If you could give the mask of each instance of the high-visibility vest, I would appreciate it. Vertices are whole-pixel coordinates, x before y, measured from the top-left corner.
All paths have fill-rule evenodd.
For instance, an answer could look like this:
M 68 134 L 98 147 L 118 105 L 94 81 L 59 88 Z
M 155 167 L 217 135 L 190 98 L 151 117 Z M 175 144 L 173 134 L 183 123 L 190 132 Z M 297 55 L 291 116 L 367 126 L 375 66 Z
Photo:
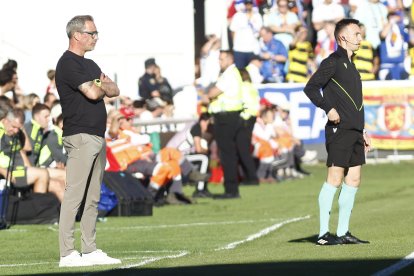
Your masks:
M 38 160 L 38 164 L 41 166 L 46 165 L 44 166 L 48 166 L 54 161 L 53 158 L 52 153 L 48 145 L 46 144 L 44 144 L 41 149 L 40 152 Z M 63 132 L 59 127 L 55 126 L 52 127 L 54 128 L 50 131 L 52 131 L 56 134 L 58 142 L 58 145 L 62 147 L 63 149 L 63 142 L 62 135 L 63 137 Z
M 353 59 L 356 69 L 360 72 L 361 80 L 375 80 L 375 76 L 372 72 L 374 59 L 374 51 L 372 47 L 372 44 L 368 41 L 365 40 L 361 41 L 359 49 L 357 50 L 355 55 Z
M 251 82 L 245 82 L 247 81 L 243 82 L 242 82 L 241 86 L 243 102 L 243 110 L 241 113 L 241 117 L 246 120 L 250 118 L 250 117 L 254 117 L 258 115 L 259 110 L 260 106 L 260 98 L 259 93 L 257 89 Z
M 5 134 L 6 132 L 3 124 L 0 121 L 0 167 L 3 168 L 7 169 L 10 163 L 10 159 L 14 151 L 17 155 L 21 149 L 21 146 L 19 142 L 13 145 L 13 140 L 12 136 L 9 140 L 6 140 L 6 136 Z
M 230 95 L 224 91 L 215 99 L 210 103 L 209 108 L 209 113 L 229 112 L 242 110 L 243 107 L 241 85 L 243 82 L 239 72 L 237 68 L 234 65 L 234 69 L 230 69 L 234 75 L 235 80 L 238 82 L 239 86 L 238 93 L 234 95 Z
M 27 133 L 30 137 L 30 141 L 32 146 L 31 157 L 32 155 L 31 160 L 33 163 L 32 165 L 37 165 L 41 150 L 43 138 L 43 130 L 41 126 L 36 121 L 32 119 L 30 123 L 26 124 L 25 126 Z

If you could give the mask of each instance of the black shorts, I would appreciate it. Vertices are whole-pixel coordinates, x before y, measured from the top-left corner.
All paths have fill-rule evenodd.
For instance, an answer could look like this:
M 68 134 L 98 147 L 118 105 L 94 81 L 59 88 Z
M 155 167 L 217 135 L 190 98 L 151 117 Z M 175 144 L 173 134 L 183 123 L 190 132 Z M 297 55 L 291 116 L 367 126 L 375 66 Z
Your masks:
M 346 168 L 357 166 L 365 164 L 365 155 L 363 134 L 361 131 L 355 130 L 344 129 L 329 127 L 325 127 L 326 148 L 328 155 L 326 165 L 329 167 L 334 166 Z

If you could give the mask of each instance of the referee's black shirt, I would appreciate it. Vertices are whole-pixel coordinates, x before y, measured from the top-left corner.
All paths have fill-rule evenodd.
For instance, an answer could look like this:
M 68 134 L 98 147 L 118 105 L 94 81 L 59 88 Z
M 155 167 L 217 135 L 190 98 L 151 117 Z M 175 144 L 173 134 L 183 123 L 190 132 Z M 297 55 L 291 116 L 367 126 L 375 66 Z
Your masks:
M 304 91 L 313 104 L 322 109 L 327 113 L 334 107 L 340 116 L 340 124 L 336 125 L 328 119 L 327 126 L 334 126 L 345 129 L 353 129 L 362 131 L 364 127 L 364 112 L 362 90 L 362 85 L 360 75 L 355 66 L 349 59 L 345 49 L 338 45 L 338 49 L 322 62 L 318 70 L 313 75 L 305 86 Z M 321 87 L 323 92 L 323 97 L 320 92 Z

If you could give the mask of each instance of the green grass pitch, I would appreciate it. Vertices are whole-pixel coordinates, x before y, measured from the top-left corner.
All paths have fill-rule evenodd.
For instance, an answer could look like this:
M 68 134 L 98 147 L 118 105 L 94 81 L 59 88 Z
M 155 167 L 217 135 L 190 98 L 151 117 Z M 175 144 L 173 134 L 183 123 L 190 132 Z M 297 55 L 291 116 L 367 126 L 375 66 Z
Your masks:
M 111 256 L 122 259 L 123 264 L 119 266 L 103 266 L 59 269 L 58 264 L 58 225 L 16 225 L 7 230 L 0 231 L 0 275 L 25 274 L 49 274 L 66 273 L 83 275 L 91 273 L 121 275 L 349 275 L 371 275 L 399 262 L 414 251 L 414 162 L 402 162 L 397 164 L 387 164 L 367 165 L 363 167 L 362 183 L 357 196 L 351 219 L 350 231 L 359 238 L 371 240 L 369 245 L 347 245 L 328 247 L 315 246 L 314 241 L 319 229 L 317 197 L 326 175 L 324 164 L 306 167 L 313 175 L 301 179 L 257 186 L 240 186 L 242 199 L 228 200 L 198 199 L 196 204 L 183 206 L 167 206 L 155 208 L 152 217 L 109 217 L 107 222 L 97 222 L 97 245 Z M 332 210 L 330 231 L 335 234 L 338 214 L 337 193 Z M 414 262 L 408 261 L 408 265 L 397 271 L 396 275 L 414 275 Z M 223 186 L 210 185 L 210 190 L 215 193 L 223 192 Z M 194 188 L 186 185 L 185 191 L 189 196 Z M 77 228 L 77 242 L 80 233 Z

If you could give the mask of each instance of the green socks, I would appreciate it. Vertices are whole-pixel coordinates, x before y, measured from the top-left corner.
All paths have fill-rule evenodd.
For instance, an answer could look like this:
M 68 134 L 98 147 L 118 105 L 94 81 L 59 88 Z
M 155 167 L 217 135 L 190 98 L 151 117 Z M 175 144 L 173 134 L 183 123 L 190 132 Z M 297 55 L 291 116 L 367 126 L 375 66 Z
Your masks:
M 319 238 L 327 232 L 329 232 L 329 221 L 332 204 L 337 188 L 325 182 L 322 187 L 318 198 L 320 213 L 320 227 Z
M 344 183 L 342 185 L 342 189 L 341 189 L 338 201 L 339 205 L 339 214 L 338 221 L 337 236 L 342 236 L 346 234 L 348 232 L 349 228 L 349 223 L 352 210 L 354 203 L 356 193 L 358 189 L 359 188 L 349 186 Z

